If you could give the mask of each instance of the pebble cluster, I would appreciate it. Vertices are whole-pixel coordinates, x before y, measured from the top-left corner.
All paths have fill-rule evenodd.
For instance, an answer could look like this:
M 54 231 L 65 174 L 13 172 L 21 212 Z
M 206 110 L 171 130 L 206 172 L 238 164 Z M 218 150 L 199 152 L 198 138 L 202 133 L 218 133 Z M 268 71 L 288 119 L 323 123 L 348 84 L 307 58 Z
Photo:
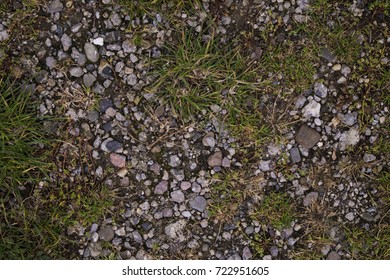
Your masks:
M 212 203 L 213 175 L 242 169 L 242 159 L 239 154 L 240 144 L 217 117 L 205 121 L 199 115 L 199 122 L 184 126 L 175 119 L 169 106 L 157 96 L 144 90 L 154 80 L 146 61 L 161 56 L 162 47 L 171 37 L 174 31 L 168 19 L 157 13 L 142 17 L 133 17 L 111 0 L 88 0 L 76 1 L 52 0 L 43 10 L 46 21 L 24 58 L 22 72 L 34 74 L 36 90 L 40 100 L 39 115 L 66 116 L 71 122 L 65 133 L 49 123 L 46 128 L 57 135 L 67 134 L 81 139 L 91 153 L 94 167 L 86 172 L 95 176 L 111 189 L 120 189 L 121 203 L 110 210 L 114 215 L 84 227 L 79 225 L 66 229 L 67 234 L 79 241 L 79 256 L 86 259 L 106 257 L 114 252 L 120 259 L 183 258 L 220 259 L 250 259 L 258 257 L 252 246 L 255 235 L 264 234 L 273 240 L 263 255 L 264 260 L 289 258 L 297 245 L 310 247 L 314 245 L 304 239 L 307 227 L 305 219 L 295 218 L 288 227 L 279 230 L 251 216 L 251 206 L 239 208 L 232 221 L 221 224 L 210 214 L 209 207 Z M 378 191 L 367 179 L 386 166 L 389 160 L 365 150 L 366 145 L 374 145 L 379 138 L 381 129 L 388 121 L 388 106 L 380 103 L 377 108 L 368 108 L 372 117 L 365 129 L 361 129 L 361 111 L 367 109 L 358 95 L 351 94 L 348 99 L 344 98 L 343 87 L 358 87 L 348 83 L 355 70 L 354 66 L 345 64 L 326 47 L 321 52 L 323 64 L 317 67 L 319 77 L 313 85 L 291 102 L 287 117 L 295 123 L 283 132 L 284 142 L 269 140 L 259 159 L 251 168 L 252 175 L 263 178 L 261 188 L 265 191 L 273 190 L 285 192 L 301 208 L 311 212 L 317 206 L 324 213 L 333 213 L 338 223 L 363 224 L 366 229 L 372 227 L 381 217 L 370 197 Z M 293 24 L 306 22 L 311 0 L 237 1 L 229 0 L 221 1 L 221 7 L 212 1 L 204 0 L 201 7 L 192 14 L 184 12 L 174 16 L 200 33 L 207 16 L 217 8 L 228 12 L 218 13 L 216 33 L 229 38 L 228 33 L 244 24 L 259 32 L 268 24 L 281 24 L 286 31 L 291 30 Z M 323 245 L 321 252 L 326 259 L 351 258 L 343 248 L 341 228 L 335 224 L 328 234 L 334 245 Z M 8 39 L 7 18 L 0 21 L 0 42 Z M 358 18 L 363 10 L 354 4 L 350 11 Z M 26 52 L 23 47 L 13 51 L 17 57 Z M 72 177 L 80 173 L 79 166 L 69 171 Z M 140 40 L 131 30 L 143 29 Z M 261 56 L 262 49 L 254 49 L 252 57 Z M 217 116 L 220 108 L 216 103 L 211 109 Z M 352 158 L 349 152 L 360 149 L 357 157 Z M 264 103 L 274 97 L 264 94 Z M 70 148 L 65 142 L 61 148 L 64 152 Z M 361 84 L 368 83 L 363 76 Z

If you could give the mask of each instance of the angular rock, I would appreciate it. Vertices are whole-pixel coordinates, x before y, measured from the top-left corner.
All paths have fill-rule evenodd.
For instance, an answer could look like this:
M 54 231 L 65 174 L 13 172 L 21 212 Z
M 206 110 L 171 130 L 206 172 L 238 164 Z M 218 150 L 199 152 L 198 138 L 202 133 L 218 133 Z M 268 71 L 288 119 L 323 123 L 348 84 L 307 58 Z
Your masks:
M 218 151 L 216 152 L 208 158 L 208 163 L 210 167 L 212 167 L 221 166 L 222 162 L 222 160 L 223 156 L 221 151 Z
M 196 210 L 200 212 L 202 212 L 206 209 L 207 205 L 207 200 L 202 196 L 196 196 L 196 197 L 190 200 L 189 203 L 189 204 L 191 208 Z
M 46 58 L 46 64 L 49 69 L 51 69 L 55 68 L 57 64 L 57 60 L 53 57 L 50 56 Z
M 100 102 L 99 106 L 99 110 L 101 113 L 105 113 L 105 112 L 108 108 L 112 107 L 113 104 L 111 100 L 107 99 L 102 99 Z
M 154 192 L 155 194 L 159 194 L 161 195 L 165 193 L 168 189 L 168 181 L 162 181 L 156 185 Z
M 93 257 L 97 257 L 101 255 L 102 251 L 102 246 L 98 243 L 90 243 L 88 246 L 89 251 L 91 256 Z
M 168 165 L 172 167 L 177 167 L 181 165 L 181 161 L 179 157 L 176 155 L 171 155 L 170 158 Z
M 48 14 L 49 13 L 53 13 L 51 14 L 55 13 L 60 12 L 63 10 L 64 6 L 60 0 L 53 0 L 49 5 L 47 9 Z
M 344 115 L 344 117 L 342 121 L 343 123 L 349 126 L 353 126 L 357 121 L 358 113 L 356 112 L 352 112 L 354 113 L 349 113 Z
M 366 153 L 365 155 L 364 153 L 363 160 L 364 162 L 368 163 L 376 160 L 376 156 L 372 154 Z
M 85 43 L 84 48 L 85 53 L 88 60 L 94 63 L 96 63 L 99 59 L 99 55 L 98 50 L 96 46 L 90 43 Z
M 207 133 L 204 137 L 202 141 L 203 145 L 206 146 L 213 148 L 215 146 L 216 142 L 214 137 L 214 133 L 212 132 L 208 132 L 210 133 Z
M 316 83 L 314 86 L 314 91 L 315 95 L 316 95 L 321 98 L 326 98 L 328 90 L 326 86 L 324 84 L 320 83 Z
M 273 162 L 272 164 L 271 160 L 265 160 L 267 161 L 261 160 L 259 164 L 259 166 L 260 170 L 265 172 L 267 171 L 271 171 L 269 170 L 273 169 Z
M 313 147 L 320 141 L 321 137 L 320 133 L 319 133 L 305 124 L 303 124 L 298 131 L 295 137 L 295 140 L 306 149 L 309 149 Z
M 307 118 L 313 117 L 316 118 L 320 117 L 320 114 L 321 104 L 314 100 L 313 100 L 303 108 L 302 112 L 304 117 Z
M 125 167 L 126 163 L 126 157 L 124 156 L 113 153 L 111 153 L 110 156 L 110 160 L 113 165 L 117 167 L 121 168 Z

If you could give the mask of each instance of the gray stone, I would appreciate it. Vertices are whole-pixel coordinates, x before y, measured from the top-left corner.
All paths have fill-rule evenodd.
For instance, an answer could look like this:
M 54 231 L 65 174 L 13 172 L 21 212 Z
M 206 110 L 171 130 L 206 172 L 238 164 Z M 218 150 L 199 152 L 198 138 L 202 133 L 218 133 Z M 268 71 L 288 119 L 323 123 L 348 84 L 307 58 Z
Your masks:
M 74 67 L 70 68 L 69 72 L 71 76 L 76 77 L 81 77 L 84 73 L 82 69 L 83 68 L 77 67 Z
M 53 0 L 49 5 L 47 9 L 48 14 L 49 13 L 53 13 L 51 14 L 63 11 L 64 6 L 60 0 Z
M 179 157 L 176 155 L 171 155 L 170 158 L 168 165 L 172 167 L 177 167 L 181 165 L 181 161 Z
M 128 84 L 132 86 L 136 85 L 138 83 L 138 79 L 136 75 L 135 74 L 131 74 L 127 76 L 127 80 L 126 78 Z
M 114 230 L 110 227 L 106 226 L 108 227 L 104 227 L 100 229 L 98 233 L 99 233 L 100 238 L 104 240 L 109 242 L 110 241 L 114 238 Z
M 228 260 L 241 260 L 241 256 L 237 253 L 235 253 L 233 254 L 226 259 Z
M 353 212 L 350 212 L 346 214 L 345 217 L 347 220 L 352 221 L 354 220 L 354 216 Z
M 249 247 L 247 246 L 246 245 L 243 249 L 242 258 L 244 260 L 249 260 L 251 259 L 253 255 Z
M 51 57 L 47 57 L 46 60 L 46 64 L 49 69 L 51 69 L 55 68 L 57 64 L 57 60 L 53 57 L 49 56 Z
M 72 40 L 67 34 L 63 34 L 61 38 L 61 44 L 62 42 L 63 49 L 65 52 L 69 50 L 72 45 Z
M 168 181 L 162 181 L 156 185 L 154 192 L 156 194 L 160 194 L 160 195 L 165 193 L 168 189 Z
M 327 260 L 340 260 L 341 258 L 336 252 L 332 251 L 333 252 L 330 252 L 327 258 Z
M 132 237 L 134 241 L 141 244 L 143 243 L 143 239 L 141 235 L 138 231 L 134 231 L 133 233 L 132 231 Z
M 171 173 L 177 181 L 183 181 L 185 177 L 184 172 L 183 170 L 173 169 L 172 168 Z
M 303 108 L 302 112 L 304 117 L 307 118 L 313 117 L 316 118 L 320 117 L 320 114 L 321 104 L 314 100 L 312 100 Z
M 354 125 L 357 121 L 358 113 L 356 112 L 352 112 L 354 113 L 349 113 L 344 115 L 343 122 L 345 124 L 349 126 L 350 126 Z
M 372 154 L 366 153 L 365 155 L 364 153 L 363 160 L 364 162 L 368 163 L 376 160 L 376 156 Z
M 165 234 L 169 237 L 175 240 L 180 242 L 185 240 L 185 235 L 184 237 L 183 231 L 187 223 L 185 220 L 180 220 L 178 221 L 173 223 L 166 226 L 164 229 Z
M 114 140 L 112 141 L 110 141 L 106 143 L 106 147 L 108 151 L 113 152 L 121 148 L 122 148 L 123 144 L 119 142 Z
M 309 149 L 313 147 L 318 143 L 321 138 L 321 135 L 315 130 L 311 128 L 305 124 L 303 124 L 298 131 L 295 137 L 296 141 L 305 148 Z
M 109 108 L 112 107 L 113 104 L 111 100 L 107 99 L 103 99 L 100 101 L 99 108 L 100 112 L 103 113 Z
M 232 20 L 231 17 L 227 16 L 223 16 L 221 19 L 221 23 L 224 25 L 228 25 L 230 24 Z
M 96 78 L 93 74 L 89 73 L 85 73 L 87 74 L 84 74 L 83 79 L 84 86 L 88 88 L 91 87 L 96 80 Z
M 102 246 L 98 243 L 90 243 L 88 246 L 89 251 L 91 256 L 95 258 L 96 257 L 100 256 L 102 252 Z
M 308 193 L 305 197 L 303 201 L 303 205 L 306 207 L 310 206 L 311 205 L 317 201 L 318 197 L 318 193 L 316 192 L 312 192 Z
M 214 137 L 214 133 L 212 132 L 207 133 L 204 137 L 203 136 L 202 142 L 204 146 L 207 146 L 213 148 L 215 146 L 216 142 Z
M 321 98 L 326 98 L 328 90 L 326 86 L 324 84 L 320 83 L 316 83 L 314 86 L 314 91 L 315 95 L 316 95 Z
M 290 150 L 290 154 L 292 162 L 293 163 L 297 163 L 301 161 L 301 158 L 300 153 L 298 148 L 293 148 Z
M 330 50 L 326 48 L 322 48 L 321 51 L 321 56 L 330 62 L 333 63 L 337 60 L 336 56 L 335 56 L 329 51 Z
M 113 43 L 117 42 L 121 39 L 120 32 L 118 31 L 109 31 L 111 32 L 107 32 L 105 37 L 105 41 L 109 43 Z
M 261 160 L 259 164 L 259 166 L 260 170 L 266 172 L 266 171 L 270 171 L 272 168 L 273 170 L 273 168 L 271 160 L 265 160 L 267 161 Z
M 177 190 L 172 192 L 171 193 L 171 200 L 174 202 L 180 203 L 185 201 L 185 197 L 182 191 L 181 190 Z
M 190 200 L 189 203 L 189 204 L 191 208 L 196 210 L 200 212 L 202 212 L 206 209 L 207 205 L 207 200 L 202 196 L 196 196 L 196 197 Z
M 89 112 L 88 110 L 87 117 L 90 122 L 96 122 L 94 121 L 98 120 L 99 116 L 99 112 L 95 110 L 90 110 Z
M 341 72 L 344 76 L 348 76 L 351 72 L 351 71 L 350 67 L 346 66 L 344 66 L 341 71 Z
M 99 59 L 99 54 L 96 46 L 90 43 L 85 43 L 84 48 L 85 53 L 88 60 L 94 63 L 96 63 Z
M 352 146 L 356 145 L 360 140 L 360 137 L 358 129 L 352 128 L 351 129 L 341 134 L 339 141 L 343 143 L 348 146 Z
M 208 163 L 210 167 L 212 167 L 221 166 L 222 162 L 222 158 L 223 156 L 221 151 L 218 151 L 216 152 L 208 158 Z
M 114 26 L 120 26 L 122 21 L 121 18 L 118 13 L 115 12 L 111 14 L 110 19 Z
M 279 251 L 278 247 L 274 246 L 271 246 L 270 251 L 271 256 L 275 258 L 278 256 Z
M 133 44 L 131 40 L 130 39 L 126 39 L 128 40 L 125 40 L 122 44 L 123 51 L 126 53 L 134 53 L 137 49 L 138 48 L 134 45 Z

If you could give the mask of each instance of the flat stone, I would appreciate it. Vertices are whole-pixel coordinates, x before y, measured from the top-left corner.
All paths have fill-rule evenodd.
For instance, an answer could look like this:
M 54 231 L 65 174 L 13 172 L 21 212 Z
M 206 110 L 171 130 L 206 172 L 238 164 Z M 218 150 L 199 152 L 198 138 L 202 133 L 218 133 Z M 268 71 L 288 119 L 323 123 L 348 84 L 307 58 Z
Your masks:
M 215 146 L 216 142 L 214 137 L 214 133 L 213 132 L 209 132 L 203 137 L 202 142 L 204 146 L 207 146 L 213 148 Z
M 218 151 L 216 152 L 208 158 L 208 163 L 210 167 L 212 167 L 221 166 L 222 162 L 222 160 L 223 156 L 221 151 Z
M 181 190 L 177 190 L 172 192 L 171 193 L 171 200 L 174 202 L 180 203 L 185 201 L 185 197 L 182 191 Z
M 365 155 L 364 153 L 363 160 L 364 162 L 368 163 L 376 160 L 376 156 L 372 154 L 366 153 Z
M 361 216 L 361 218 L 367 222 L 374 222 L 375 220 L 375 216 L 374 218 L 371 214 L 367 213 L 363 213 Z
M 327 258 L 327 260 L 340 260 L 341 258 L 336 252 L 332 251 L 333 252 L 330 252 Z
M 301 158 L 300 153 L 298 148 L 293 148 L 290 150 L 290 154 L 292 162 L 293 163 L 297 163 L 301 161 Z
M 165 193 L 168 189 L 168 181 L 162 181 L 158 183 L 155 188 L 154 192 L 155 194 L 159 194 L 161 195 Z
M 348 221 L 353 221 L 354 220 L 354 216 L 353 212 L 350 212 L 346 214 L 345 217 Z
M 98 233 L 99 233 L 100 238 L 104 240 L 109 242 L 110 241 L 114 238 L 114 230 L 110 227 L 104 227 L 100 229 Z
M 356 112 L 351 113 L 345 114 L 343 119 L 342 122 L 347 125 L 350 126 L 354 125 L 357 121 L 358 113 Z
M 99 106 L 99 110 L 102 114 L 103 113 L 109 108 L 112 107 L 113 104 L 111 100 L 107 99 L 102 99 L 100 102 Z
M 48 14 L 49 13 L 53 13 L 51 14 L 63 11 L 64 6 L 60 0 L 52 0 L 47 9 Z
M 96 46 L 90 43 L 85 43 L 84 48 L 85 53 L 88 60 L 94 63 L 96 63 L 99 59 L 99 54 Z
M 185 191 L 186 190 L 190 188 L 191 188 L 191 182 L 187 181 L 183 181 L 182 183 L 181 181 L 180 188 Z
M 95 258 L 96 257 L 100 256 L 102 252 L 102 246 L 98 243 L 90 243 L 88 246 L 89 251 L 91 256 Z
M 245 246 L 243 250 L 242 257 L 243 260 L 249 260 L 251 259 L 253 255 L 249 247 L 247 246 Z
M 99 112 L 95 110 L 90 110 L 89 112 L 88 110 L 87 117 L 90 122 L 96 122 L 94 121 L 98 120 L 99 116 Z
M 309 149 L 313 147 L 318 143 L 321 138 L 321 135 L 315 130 L 311 128 L 305 124 L 303 124 L 298 131 L 295 137 L 296 141 L 305 148 Z
M 125 167 L 126 163 L 126 157 L 124 156 L 113 153 L 111 153 L 110 156 L 110 160 L 113 165 L 117 167 L 121 168 Z
M 92 86 L 96 80 L 96 78 L 93 74 L 89 73 L 85 73 L 87 74 L 84 74 L 83 79 L 84 86 L 88 88 Z
M 314 100 L 312 100 L 303 108 L 302 112 L 304 117 L 307 118 L 313 117 L 316 118 L 320 117 L 320 114 L 321 104 Z
M 316 192 L 312 192 L 308 193 L 305 197 L 303 201 L 303 205 L 306 207 L 310 206 L 311 205 L 317 201 L 318 197 L 318 193 Z
M 261 160 L 259 164 L 259 166 L 260 170 L 265 172 L 268 171 L 272 170 L 273 168 L 271 160 Z
M 104 44 L 104 39 L 102 37 L 98 37 L 98 38 L 93 39 L 93 44 L 100 46 L 103 46 Z
M 50 56 L 46 58 L 46 64 L 49 69 L 51 69 L 55 68 L 57 64 L 57 60 L 53 57 Z
M 316 95 L 321 98 L 326 98 L 328 90 L 326 86 L 324 84 L 320 83 L 316 83 L 314 86 L 314 91 L 315 95 Z
M 190 200 L 189 203 L 189 204 L 191 208 L 196 210 L 200 212 L 202 212 L 206 209 L 207 205 L 207 200 L 202 196 L 196 196 L 196 197 Z
M 83 68 L 77 67 L 74 67 L 70 68 L 69 72 L 71 76 L 76 77 L 81 77 L 84 73 L 82 69 Z
M 106 147 L 108 151 L 113 152 L 121 148 L 122 148 L 123 144 L 119 142 L 114 140 L 106 143 Z
M 67 34 L 63 34 L 61 38 L 61 44 L 62 42 L 63 49 L 65 52 L 69 50 L 72 45 L 72 40 Z

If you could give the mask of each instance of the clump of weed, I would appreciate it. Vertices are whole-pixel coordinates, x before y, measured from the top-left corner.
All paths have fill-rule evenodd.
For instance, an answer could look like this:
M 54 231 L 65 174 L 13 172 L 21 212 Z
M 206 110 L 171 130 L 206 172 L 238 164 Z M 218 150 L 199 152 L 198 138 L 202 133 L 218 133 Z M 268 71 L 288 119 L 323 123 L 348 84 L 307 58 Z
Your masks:
M 275 228 L 280 230 L 290 225 L 293 220 L 294 220 L 296 215 L 294 209 L 291 199 L 287 194 L 276 192 L 272 192 L 267 195 L 265 195 L 263 200 L 260 203 L 258 207 L 252 211 L 251 215 L 252 219 L 259 221 L 264 224 L 270 225 Z

